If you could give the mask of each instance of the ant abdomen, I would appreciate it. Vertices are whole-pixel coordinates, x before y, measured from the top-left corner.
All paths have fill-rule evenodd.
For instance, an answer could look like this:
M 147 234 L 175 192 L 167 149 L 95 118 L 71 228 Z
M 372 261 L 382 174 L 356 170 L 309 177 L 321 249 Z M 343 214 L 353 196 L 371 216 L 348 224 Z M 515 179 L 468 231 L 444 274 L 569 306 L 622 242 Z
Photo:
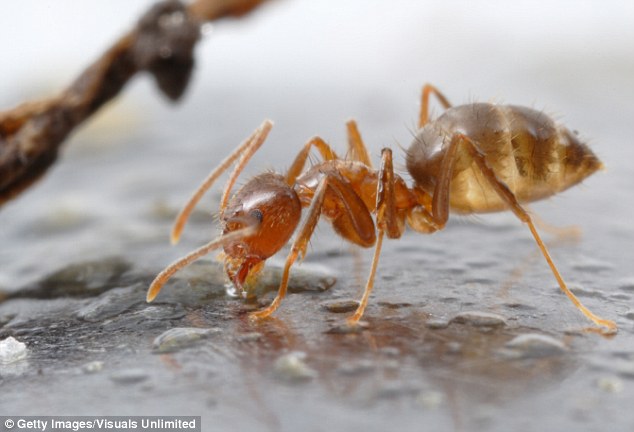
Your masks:
M 466 136 L 475 144 L 498 179 L 505 184 L 520 202 L 530 202 L 551 196 L 578 183 L 602 167 L 601 163 L 591 150 L 566 128 L 558 124 L 543 112 L 520 106 L 485 103 L 476 103 L 449 108 L 439 117 L 421 128 L 407 154 L 407 168 L 418 185 L 429 193 L 433 193 L 442 168 L 442 161 L 453 137 L 458 134 Z M 485 177 L 469 152 L 460 152 L 454 163 L 450 191 L 450 208 L 457 213 L 478 213 L 504 210 L 508 206 Z

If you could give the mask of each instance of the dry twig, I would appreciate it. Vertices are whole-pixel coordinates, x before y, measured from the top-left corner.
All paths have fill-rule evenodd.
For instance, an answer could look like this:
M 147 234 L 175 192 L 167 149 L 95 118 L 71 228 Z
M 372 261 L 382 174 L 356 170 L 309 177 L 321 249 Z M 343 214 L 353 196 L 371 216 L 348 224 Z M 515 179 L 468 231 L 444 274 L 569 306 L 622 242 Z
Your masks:
M 181 97 L 189 81 L 194 64 L 193 49 L 200 37 L 200 28 L 205 22 L 227 17 L 239 17 L 250 11 L 266 0 L 198 0 L 187 6 L 177 0 L 165 0 L 155 5 L 143 15 L 133 30 L 121 38 L 94 63 L 87 68 L 67 89 L 51 99 L 25 103 L 9 111 L 0 112 L 0 206 L 26 189 L 48 169 L 56 159 L 59 148 L 67 136 L 80 124 L 118 94 L 130 78 L 139 72 L 146 71 L 153 75 L 160 90 L 172 101 Z

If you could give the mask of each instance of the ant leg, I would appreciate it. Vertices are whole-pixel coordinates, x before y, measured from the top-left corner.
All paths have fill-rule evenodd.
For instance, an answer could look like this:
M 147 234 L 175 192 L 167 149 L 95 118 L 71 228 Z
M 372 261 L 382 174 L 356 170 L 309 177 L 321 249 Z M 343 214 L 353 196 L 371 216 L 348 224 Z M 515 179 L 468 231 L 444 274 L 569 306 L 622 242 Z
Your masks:
M 371 169 L 373 168 L 370 156 L 366 147 L 362 139 L 355 120 L 351 120 L 346 123 L 348 140 L 348 156 L 353 160 L 362 162 Z
M 146 298 L 147 302 L 153 301 L 160 291 L 162 287 L 174 273 L 188 265 L 199 258 L 220 247 L 229 242 L 234 242 L 239 239 L 253 234 L 258 225 L 253 225 L 242 229 L 231 232 L 213 240 L 212 241 L 181 258 L 171 264 L 158 274 L 149 287 Z
M 451 105 L 447 98 L 434 86 L 430 84 L 425 84 L 423 88 L 422 95 L 421 109 L 419 119 L 419 123 L 418 127 L 421 128 L 426 125 L 428 121 L 429 111 L 429 99 L 430 93 L 433 93 L 444 108 L 447 109 L 451 107 Z
M 582 236 L 582 231 L 580 227 L 575 225 L 561 226 L 556 226 L 549 223 L 540 218 L 539 215 L 532 214 L 533 222 L 542 232 L 546 232 L 556 237 L 559 242 L 578 242 Z
M 452 140 L 460 141 L 465 144 L 467 150 L 477 164 L 481 172 L 490 183 L 499 196 L 505 201 L 510 208 L 521 221 L 527 224 L 538 246 L 549 266 L 558 283 L 560 288 L 572 302 L 584 315 L 598 326 L 602 326 L 607 328 L 608 332 L 613 333 L 617 331 L 617 326 L 613 321 L 601 318 L 596 315 L 583 305 L 580 301 L 569 289 L 554 263 L 546 247 L 538 233 L 530 216 L 521 206 L 508 186 L 498 179 L 494 172 L 487 163 L 484 155 L 470 138 L 464 135 L 456 135 Z
M 363 315 L 368 303 L 371 292 L 373 288 L 375 277 L 381 250 L 384 233 L 383 229 L 379 228 L 373 257 L 367 282 L 360 302 L 354 314 L 347 319 L 348 325 L 356 325 Z
M 220 203 L 220 212 L 224 211 L 227 205 L 231 191 L 238 177 L 250 159 L 264 142 L 272 127 L 272 122 L 266 120 L 254 134 L 251 144 L 246 147 L 238 162 L 231 173 L 225 187 Z
M 228 182 L 221 204 L 221 210 L 226 206 L 226 201 L 230 188 L 248 160 L 263 143 L 272 127 L 272 122 L 265 120 L 259 128 L 218 165 L 207 177 L 195 191 L 178 215 L 173 225 L 171 233 L 171 244 L 177 244 L 185 225 L 192 211 L 204 194 L 238 157 L 243 156 L 232 175 L 232 181 Z
M 385 147 L 382 151 L 381 165 L 377 185 L 376 216 L 378 233 L 371 267 L 362 298 L 356 311 L 347 321 L 349 325 L 355 325 L 362 317 L 368 302 L 371 291 L 372 291 L 382 245 L 383 237 L 385 233 L 391 238 L 397 238 L 401 236 L 404 231 L 404 219 L 397 214 L 395 203 L 395 195 L 394 176 L 392 158 L 392 151 Z
M 340 211 L 338 216 L 332 220 L 333 227 L 344 238 L 358 245 L 365 247 L 371 246 L 376 242 L 374 223 L 370 213 L 361 199 L 348 184 L 335 175 L 325 175 L 320 181 L 316 189 L 304 223 L 292 246 L 289 254 L 286 260 L 278 293 L 272 303 L 267 308 L 250 314 L 255 318 L 265 318 L 275 311 L 286 294 L 289 277 L 290 268 L 300 255 L 302 259 L 305 255 L 309 240 L 312 235 L 321 215 L 325 203 L 333 203 Z
M 449 213 L 449 198 L 451 182 L 454 168 L 458 153 L 458 148 L 461 141 L 454 135 L 448 147 L 441 163 L 440 174 L 433 193 L 431 206 L 432 208 L 432 220 L 438 230 L 442 230 L 448 221 Z
M 297 237 L 294 241 L 289 254 L 285 262 L 281 282 L 276 297 L 269 306 L 261 310 L 251 313 L 250 317 L 259 319 L 268 317 L 278 308 L 282 300 L 286 295 L 291 267 L 296 260 L 300 255 L 304 258 L 310 237 L 311 237 L 318 222 L 324 202 L 325 197 L 328 184 L 328 177 L 324 177 L 320 182 L 315 192 L 313 199 L 309 208 L 307 217 Z
M 287 184 L 292 186 L 295 182 L 297 177 L 302 173 L 311 148 L 314 147 L 319 151 L 324 160 L 335 160 L 339 158 L 327 143 L 319 137 L 314 137 L 305 143 L 303 147 L 298 154 L 287 172 L 286 179 Z

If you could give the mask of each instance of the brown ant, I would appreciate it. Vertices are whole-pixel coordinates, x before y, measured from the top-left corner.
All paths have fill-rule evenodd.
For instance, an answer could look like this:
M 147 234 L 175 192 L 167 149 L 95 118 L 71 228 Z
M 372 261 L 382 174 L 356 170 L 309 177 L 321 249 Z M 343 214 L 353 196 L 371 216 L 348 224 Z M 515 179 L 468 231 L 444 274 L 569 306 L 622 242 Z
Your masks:
M 374 169 L 355 122 L 347 122 L 348 157 L 342 160 L 320 137 L 314 137 L 304 145 L 285 175 L 269 172 L 254 177 L 229 198 L 232 188 L 248 161 L 263 143 L 273 125 L 267 120 L 242 144 L 237 148 L 205 179 L 176 219 L 171 235 L 172 243 L 176 243 L 193 208 L 218 177 L 237 160 L 220 201 L 220 217 L 222 235 L 170 265 L 158 275 L 149 288 L 147 300 L 152 301 L 165 283 L 175 272 L 214 249 L 223 247 L 225 271 L 235 288 L 241 293 L 246 281 L 256 276 L 266 260 L 280 250 L 289 240 L 300 222 L 303 207 L 308 207 L 308 211 L 286 259 L 277 296 L 269 306 L 250 315 L 256 318 L 266 318 L 275 311 L 286 294 L 291 266 L 299 257 L 304 258 L 308 243 L 321 215 L 329 220 L 338 234 L 356 245 L 375 248 L 369 275 L 362 298 L 356 311 L 347 321 L 355 325 L 364 313 L 373 284 L 384 236 L 397 239 L 404 233 L 406 222 L 414 231 L 432 233 L 445 227 L 450 211 L 465 214 L 510 210 L 528 227 L 562 290 L 586 317 L 611 332 L 616 331 L 616 323 L 597 316 L 585 307 L 568 288 L 556 267 L 531 218 L 521 204 L 549 197 L 578 183 L 604 166 L 593 152 L 572 133 L 541 112 L 522 106 L 476 103 L 453 107 L 434 86 L 424 85 L 418 130 L 406 156 L 407 170 L 415 182 L 411 188 L 393 170 L 392 153 L 389 148 L 382 149 L 380 169 Z M 433 122 L 428 119 L 429 98 L 432 93 L 446 110 Z M 306 169 L 305 165 L 310 151 L 314 146 L 324 160 Z

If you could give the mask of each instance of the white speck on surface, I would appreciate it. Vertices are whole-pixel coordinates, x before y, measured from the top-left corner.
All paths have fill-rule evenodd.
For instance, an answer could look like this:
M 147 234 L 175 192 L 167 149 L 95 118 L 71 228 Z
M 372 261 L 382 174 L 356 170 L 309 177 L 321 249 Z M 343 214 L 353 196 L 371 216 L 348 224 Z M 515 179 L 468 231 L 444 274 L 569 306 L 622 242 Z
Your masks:
M 311 368 L 305 363 L 306 353 L 297 351 L 280 356 L 276 361 L 274 368 L 276 375 L 283 380 L 294 382 L 308 380 L 317 377 L 317 372 Z
M 102 371 L 104 366 L 104 362 L 102 361 L 92 361 L 87 363 L 82 366 L 82 370 L 86 373 L 96 373 Z
M 529 358 L 542 357 L 562 354 L 568 351 L 568 347 L 562 342 L 550 336 L 534 333 L 520 334 L 505 344 L 505 347 L 509 350 L 504 352 L 505 356 L 523 358 Z
M 443 403 L 445 399 L 444 395 L 437 391 L 422 391 L 416 399 L 416 402 L 426 409 L 438 409 Z
M 186 328 L 173 328 L 166 331 L 154 339 L 153 348 L 156 353 L 163 353 L 174 352 L 189 347 L 214 334 L 218 333 L 218 329 L 204 328 Z
M 497 314 L 478 311 L 466 311 L 458 314 L 450 321 L 453 323 L 457 323 L 469 325 L 476 327 L 501 327 L 506 326 L 506 319 L 502 316 Z
M 131 368 L 117 371 L 111 374 L 110 377 L 111 380 L 119 384 L 135 384 L 148 380 L 149 376 L 145 370 L 138 368 Z
M 597 387 L 607 393 L 619 393 L 623 390 L 624 384 L 623 386 L 623 382 L 620 378 L 613 376 L 602 376 L 597 381 Z
M 28 350 L 25 344 L 20 342 L 11 336 L 7 338 L 0 341 L 0 364 L 8 364 L 16 362 L 21 360 L 27 357 Z

